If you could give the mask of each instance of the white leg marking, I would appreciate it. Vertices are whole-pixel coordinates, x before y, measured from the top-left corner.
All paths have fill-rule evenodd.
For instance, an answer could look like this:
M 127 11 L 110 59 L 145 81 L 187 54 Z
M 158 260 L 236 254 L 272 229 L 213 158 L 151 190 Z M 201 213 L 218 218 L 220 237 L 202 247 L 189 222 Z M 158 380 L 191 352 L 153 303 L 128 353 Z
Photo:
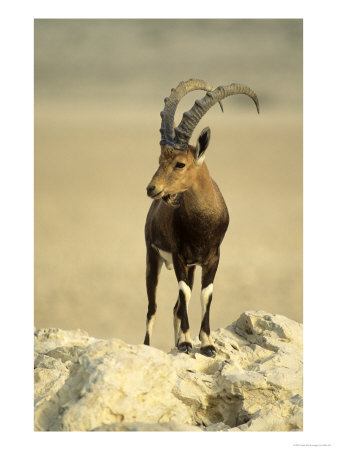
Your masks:
M 188 303 L 191 297 L 191 290 L 189 286 L 183 281 L 179 281 L 178 285 L 179 289 L 180 290 L 184 293 L 186 301 L 186 305 L 188 305 Z
M 213 283 L 210 283 L 206 288 L 202 289 L 201 294 L 201 321 L 203 320 L 209 300 L 210 296 L 213 292 Z M 208 336 L 205 332 L 201 330 L 200 333 L 201 347 L 204 347 L 208 345 L 213 345 L 213 342 L 211 336 Z
M 214 345 L 211 336 L 212 335 L 208 336 L 204 331 L 200 331 L 200 335 L 201 347 L 204 347 L 210 345 Z
M 184 341 L 187 342 L 191 343 L 191 341 L 190 330 L 189 330 L 185 333 L 184 337 Z
M 184 294 L 186 305 L 186 312 L 188 309 L 188 307 L 191 296 L 191 290 L 189 286 L 183 281 L 178 282 L 179 291 L 180 289 Z M 179 318 L 178 337 L 178 343 L 183 342 L 191 342 L 190 333 L 189 329 L 186 333 L 182 333 L 181 326 L 181 321 Z
M 155 322 L 156 316 L 156 314 L 153 314 L 150 320 L 147 320 L 146 326 L 146 330 L 148 333 L 150 337 L 151 337 L 151 336 Z
M 213 283 L 210 283 L 206 288 L 202 289 L 201 294 L 201 319 L 203 319 L 206 309 L 209 297 L 213 292 Z

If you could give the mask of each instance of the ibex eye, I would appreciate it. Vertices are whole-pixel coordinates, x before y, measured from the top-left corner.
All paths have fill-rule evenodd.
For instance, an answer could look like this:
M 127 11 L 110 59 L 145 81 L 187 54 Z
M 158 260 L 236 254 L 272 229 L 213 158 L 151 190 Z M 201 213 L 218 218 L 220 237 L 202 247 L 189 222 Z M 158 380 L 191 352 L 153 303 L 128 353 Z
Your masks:
M 177 162 L 175 166 L 175 168 L 181 168 L 185 167 L 185 164 L 180 162 Z

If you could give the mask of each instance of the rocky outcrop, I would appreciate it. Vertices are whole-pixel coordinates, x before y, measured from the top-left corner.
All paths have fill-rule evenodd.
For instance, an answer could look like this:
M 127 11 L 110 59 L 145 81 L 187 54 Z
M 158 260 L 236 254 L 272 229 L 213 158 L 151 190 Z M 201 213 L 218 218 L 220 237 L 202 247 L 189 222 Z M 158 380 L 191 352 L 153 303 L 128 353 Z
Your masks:
M 302 430 L 302 325 L 283 316 L 270 314 L 260 311 L 246 311 L 229 327 L 211 332 L 217 351 L 217 358 L 207 358 L 199 353 L 197 340 L 192 354 L 182 354 L 174 350 L 167 354 L 155 348 L 142 345 L 129 345 L 117 339 L 101 340 L 92 338 L 82 331 L 65 331 L 57 329 L 40 329 L 35 331 L 35 430 L 90 431 L 241 431 Z

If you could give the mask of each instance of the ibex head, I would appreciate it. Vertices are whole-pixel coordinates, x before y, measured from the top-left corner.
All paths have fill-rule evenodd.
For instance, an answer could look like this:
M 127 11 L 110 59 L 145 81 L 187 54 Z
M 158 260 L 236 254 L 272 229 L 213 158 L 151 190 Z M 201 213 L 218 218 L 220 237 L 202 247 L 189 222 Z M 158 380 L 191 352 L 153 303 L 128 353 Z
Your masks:
M 147 188 L 147 192 L 150 197 L 154 199 L 161 198 L 169 204 L 174 206 L 177 200 L 177 194 L 185 191 L 192 185 L 197 175 L 197 171 L 204 161 L 205 153 L 209 143 L 210 135 L 210 130 L 207 126 L 201 133 L 198 139 L 196 147 L 189 146 L 187 150 L 177 150 L 166 144 L 162 144 L 159 162 L 159 167 L 152 179 Z
M 161 112 L 162 122 L 160 130 L 161 134 L 161 154 L 159 160 L 159 167 L 147 188 L 147 195 L 154 199 L 161 199 L 174 206 L 178 194 L 188 189 L 193 183 L 203 162 L 210 138 L 210 128 L 205 128 L 200 134 L 195 147 L 189 146 L 189 141 L 195 128 L 202 117 L 215 103 L 219 102 L 222 110 L 221 100 L 226 97 L 237 94 L 245 94 L 252 98 L 259 113 L 259 105 L 257 96 L 249 87 L 238 84 L 232 84 L 228 86 L 220 86 L 215 90 L 205 82 L 201 80 L 190 79 L 179 84 L 176 89 L 172 89 L 170 97 L 165 97 L 165 109 Z M 201 100 L 196 100 L 192 108 L 183 114 L 183 117 L 178 127 L 174 128 L 174 117 L 177 106 L 182 97 L 191 91 L 200 89 L 208 92 Z

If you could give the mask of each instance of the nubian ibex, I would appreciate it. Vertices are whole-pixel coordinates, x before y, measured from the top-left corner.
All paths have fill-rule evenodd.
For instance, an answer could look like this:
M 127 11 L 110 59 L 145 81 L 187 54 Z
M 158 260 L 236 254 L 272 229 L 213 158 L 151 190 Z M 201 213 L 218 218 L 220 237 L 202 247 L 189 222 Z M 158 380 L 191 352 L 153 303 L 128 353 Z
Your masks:
M 259 105 L 257 95 L 249 87 L 239 84 L 232 84 L 214 89 L 202 80 L 191 79 L 179 84 L 164 101 L 166 105 L 161 113 L 161 151 L 158 169 L 147 187 L 147 193 L 153 200 L 146 219 L 145 234 L 147 252 L 146 283 L 148 299 L 148 307 L 145 339 L 144 343 L 149 346 L 156 313 L 156 289 L 163 261 L 168 269 L 174 269 L 178 284 L 179 294 L 174 309 L 175 344 L 180 351 L 188 353 L 192 347 L 187 310 L 194 279 L 195 265 L 202 267 L 202 284 L 201 297 L 202 317 L 199 338 L 201 342 L 200 352 L 206 356 L 215 357 L 216 351 L 210 333 L 209 319 L 213 288 L 213 283 L 218 266 L 220 254 L 220 247 L 229 223 L 229 215 L 225 202 L 217 185 L 212 179 L 204 161 L 205 155 L 210 139 L 210 128 L 204 128 L 199 136 L 195 147 L 188 144 L 193 131 L 204 114 L 219 101 L 222 110 L 221 100 L 231 95 L 242 94 L 248 95 L 255 103 L 258 113 Z M 208 92 L 201 100 L 196 100 L 192 108 L 184 114 L 179 126 L 174 129 L 174 117 L 178 103 L 185 95 L 194 90 L 203 90 Z

